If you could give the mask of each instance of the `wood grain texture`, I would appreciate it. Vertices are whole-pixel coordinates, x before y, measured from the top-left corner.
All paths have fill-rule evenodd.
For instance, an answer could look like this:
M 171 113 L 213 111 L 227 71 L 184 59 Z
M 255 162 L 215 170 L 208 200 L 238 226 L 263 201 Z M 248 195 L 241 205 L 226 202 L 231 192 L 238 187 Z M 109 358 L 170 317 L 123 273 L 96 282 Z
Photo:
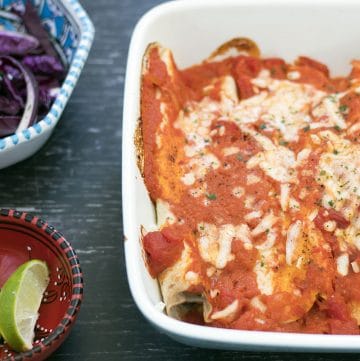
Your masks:
M 358 360 L 358 355 L 341 355 L 273 353 L 268 354 L 202 350 L 189 347 L 176 343 L 150 326 L 141 315 L 134 304 L 127 285 L 122 244 L 121 181 L 121 128 L 123 87 L 128 46 L 133 27 L 142 14 L 161 1 L 153 0 L 81 0 L 96 26 L 96 39 L 86 68 L 59 124 L 50 140 L 35 156 L 13 167 L 0 171 L 0 205 L 29 211 L 46 219 L 64 233 L 78 251 L 85 277 L 85 299 L 77 322 L 69 338 L 49 360 L 55 361 L 60 360 L 108 361 L 117 360 L 153 360 L 164 361 L 181 360 L 205 361 L 221 360 L 284 361 L 297 360 Z

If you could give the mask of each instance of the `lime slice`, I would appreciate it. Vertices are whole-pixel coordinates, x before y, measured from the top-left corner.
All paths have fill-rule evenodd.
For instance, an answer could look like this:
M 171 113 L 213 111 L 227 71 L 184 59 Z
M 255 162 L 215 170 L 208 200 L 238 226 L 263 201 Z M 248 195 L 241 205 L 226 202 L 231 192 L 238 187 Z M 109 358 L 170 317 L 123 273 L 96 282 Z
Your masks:
M 38 313 L 43 295 L 49 282 L 49 271 L 45 262 L 38 260 L 31 260 L 20 266 L 9 278 L 4 285 L 0 293 L 0 332 L 5 340 L 11 348 L 18 352 L 25 351 L 31 349 L 34 336 L 34 330 L 39 315 Z

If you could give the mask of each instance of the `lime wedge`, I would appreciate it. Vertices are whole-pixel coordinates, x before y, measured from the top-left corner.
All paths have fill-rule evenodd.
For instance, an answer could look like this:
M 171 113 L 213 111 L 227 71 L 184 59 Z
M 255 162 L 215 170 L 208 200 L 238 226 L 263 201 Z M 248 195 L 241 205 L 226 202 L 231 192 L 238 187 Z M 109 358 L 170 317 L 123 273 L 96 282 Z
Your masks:
M 43 295 L 49 282 L 49 271 L 45 262 L 38 260 L 31 260 L 20 266 L 9 278 L 4 285 L 0 293 L 0 333 L 11 348 L 18 352 L 26 351 L 32 348 L 32 344 L 34 337 L 34 331 L 39 314 L 39 310 Z

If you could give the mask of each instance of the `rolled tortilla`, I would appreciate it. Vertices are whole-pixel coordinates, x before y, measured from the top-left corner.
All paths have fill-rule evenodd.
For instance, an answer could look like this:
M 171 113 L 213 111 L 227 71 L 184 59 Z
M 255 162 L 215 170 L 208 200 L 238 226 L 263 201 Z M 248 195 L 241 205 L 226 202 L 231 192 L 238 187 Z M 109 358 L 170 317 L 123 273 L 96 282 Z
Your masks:
M 166 308 L 167 314 L 172 317 L 178 319 L 182 319 L 185 314 L 195 305 L 202 304 L 204 299 L 201 293 L 188 292 L 189 288 L 201 286 L 201 276 L 191 270 L 191 265 L 193 261 L 193 256 L 190 246 L 184 241 L 184 248 L 180 258 L 173 266 L 167 269 L 159 275 L 158 279 L 163 298 Z M 175 222 L 175 216 L 172 212 L 168 203 L 160 199 L 156 203 L 157 225 L 158 229 L 160 229 Z

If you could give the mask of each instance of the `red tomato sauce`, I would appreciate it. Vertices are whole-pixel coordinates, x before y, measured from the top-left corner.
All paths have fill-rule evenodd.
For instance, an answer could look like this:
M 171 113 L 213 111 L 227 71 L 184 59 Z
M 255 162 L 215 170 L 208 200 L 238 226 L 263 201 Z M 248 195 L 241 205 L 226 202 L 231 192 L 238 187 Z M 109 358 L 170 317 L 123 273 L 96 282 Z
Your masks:
M 258 210 L 262 215 L 272 213 L 289 224 L 293 221 L 283 214 L 279 200 L 281 190 L 279 184 L 258 167 L 249 169 L 247 165 L 249 160 L 263 150 L 255 139 L 241 130 L 235 123 L 224 120 L 220 116 L 210 122 L 211 142 L 206 149 L 219 160 L 219 166 L 198 179 L 190 186 L 179 181 L 184 175 L 180 169 L 187 164 L 184 148 L 190 142 L 175 124 L 180 113 L 187 115 L 186 104 L 201 101 L 206 95 L 217 102 L 221 99 L 219 78 L 230 74 L 235 81 L 237 94 L 240 100 L 248 99 L 258 93 L 251 82 L 263 70 L 268 70 L 273 79 L 284 80 L 289 72 L 299 72 L 299 77 L 292 82 L 311 85 L 326 93 L 341 92 L 349 88 L 351 79 L 360 78 L 360 63 L 356 61 L 349 77 L 331 78 L 327 66 L 303 55 L 292 65 L 279 58 L 262 59 L 242 55 L 215 62 L 206 61 L 201 64 L 182 70 L 178 69 L 171 58 L 172 75 L 155 47 L 148 56 L 148 69 L 142 77 L 141 111 L 144 154 L 144 179 L 151 198 L 155 201 L 159 198 L 169 203 L 178 223 L 143 236 L 143 244 L 150 275 L 156 277 L 179 260 L 186 241 L 191 248 L 194 259 L 189 269 L 201 276 L 202 284 L 187 291 L 195 293 L 203 293 L 212 307 L 212 312 L 221 311 L 234 301 L 238 300 L 236 312 L 227 317 L 213 320 L 210 325 L 229 328 L 289 332 L 359 334 L 359 328 L 349 305 L 359 302 L 359 319 L 360 315 L 360 274 L 352 273 L 344 277 L 337 275 L 334 257 L 342 253 L 333 234 L 324 230 L 324 222 L 335 221 L 338 229 L 346 229 L 350 223 L 342 214 L 334 209 L 325 209 L 320 202 L 324 189 L 315 178 L 320 157 L 326 143 L 314 144 L 311 135 L 316 134 L 317 130 L 304 129 L 299 131 L 298 141 L 283 145 L 296 153 L 312 144 L 312 153 L 297 170 L 297 181 L 290 185 L 294 201 L 309 210 L 317 207 L 318 212 L 313 221 L 315 234 L 331 248 L 328 250 L 319 245 L 311 245 L 312 258 L 304 267 L 305 271 L 295 276 L 287 270 L 284 254 L 286 250 L 286 232 L 278 225 L 272 228 L 278 233 L 275 245 L 279 255 L 275 256 L 277 264 L 272 269 L 275 275 L 288 272 L 300 296 L 293 292 L 277 289 L 267 296 L 259 288 L 254 270 L 260 251 L 255 247 L 248 249 L 241 239 L 234 237 L 231 247 L 233 258 L 222 270 L 207 274 L 212 265 L 203 260 L 198 244 L 201 233 L 199 223 L 212 224 L 218 227 L 230 224 L 242 224 L 250 212 Z M 349 93 L 340 101 L 346 122 L 353 124 L 360 120 L 360 97 L 354 93 Z M 206 323 L 197 307 L 184 316 L 185 321 L 198 324 Z M 256 247 L 267 240 L 267 231 L 252 238 Z M 265 312 L 251 306 L 255 296 L 267 307 Z M 205 197 L 194 196 L 193 189 L 206 185 Z M 280 137 L 276 130 L 265 134 L 278 143 Z M 250 218 L 246 223 L 251 230 L 256 227 L 258 220 Z M 163 135 L 161 148 L 156 142 L 160 127 Z M 360 259 L 357 251 L 350 253 L 350 262 Z M 307 215 L 301 209 L 296 217 L 304 222 Z M 250 174 L 262 180 L 251 184 L 247 178 Z M 224 149 L 240 149 L 233 154 L 224 156 Z M 230 191 L 240 186 L 243 193 L 235 195 Z M 166 123 L 160 104 L 166 104 Z M 258 122 L 255 128 L 260 132 L 264 131 L 262 123 Z M 308 252 L 309 246 L 305 245 L 303 253 Z M 251 205 L 247 203 L 246 199 L 251 199 Z
M 181 239 L 169 229 L 165 228 L 161 232 L 157 231 L 148 233 L 144 236 L 143 241 L 143 246 L 146 254 L 146 258 L 149 269 L 150 274 L 154 277 L 156 277 L 167 268 L 171 266 L 178 259 L 181 254 L 183 247 L 183 243 Z

